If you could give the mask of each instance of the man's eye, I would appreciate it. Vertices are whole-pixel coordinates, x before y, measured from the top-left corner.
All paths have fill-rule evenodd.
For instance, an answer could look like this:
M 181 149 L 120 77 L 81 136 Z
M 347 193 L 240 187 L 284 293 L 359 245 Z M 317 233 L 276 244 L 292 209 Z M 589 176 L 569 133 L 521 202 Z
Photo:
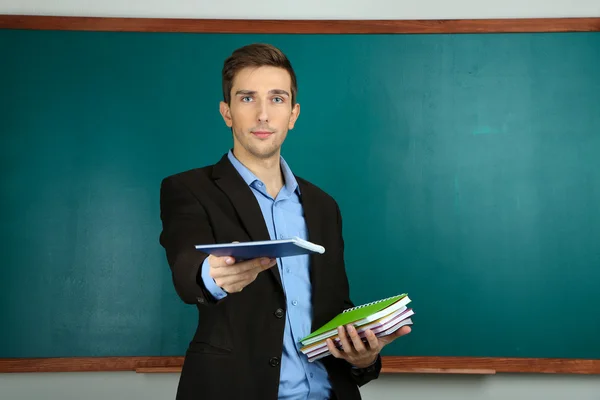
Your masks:
M 283 98 L 279 97 L 275 97 L 274 99 L 273 97 L 273 101 L 277 103 L 280 103 L 284 101 Z
M 243 98 L 242 96 L 242 101 L 244 102 L 248 102 L 252 100 L 253 99 L 249 96 L 244 96 Z

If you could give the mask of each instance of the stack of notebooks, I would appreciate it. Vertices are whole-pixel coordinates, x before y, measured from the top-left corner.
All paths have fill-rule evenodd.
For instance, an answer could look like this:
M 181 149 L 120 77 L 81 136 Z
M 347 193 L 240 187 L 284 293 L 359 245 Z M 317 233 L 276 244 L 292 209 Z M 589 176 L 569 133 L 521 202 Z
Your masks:
M 345 310 L 320 328 L 301 340 L 301 350 L 308 358 L 309 363 L 330 355 L 326 342 L 326 338 L 331 338 L 337 347 L 341 349 L 341 343 L 337 330 L 338 326 L 354 325 L 360 337 L 366 343 L 366 330 L 371 330 L 378 337 L 389 335 L 406 325 L 412 325 L 411 317 L 414 313 L 412 309 L 407 308 L 407 304 L 411 302 L 407 294 L 402 294 L 362 305 Z

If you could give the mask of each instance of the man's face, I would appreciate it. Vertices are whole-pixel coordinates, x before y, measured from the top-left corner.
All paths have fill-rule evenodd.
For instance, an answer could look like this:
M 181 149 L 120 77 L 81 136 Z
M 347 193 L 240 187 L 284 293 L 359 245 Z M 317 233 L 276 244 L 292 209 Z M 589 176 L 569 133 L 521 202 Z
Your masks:
M 220 102 L 220 111 L 227 126 L 232 128 L 234 137 L 234 151 L 236 155 L 249 156 L 261 159 L 267 159 L 280 154 L 280 148 L 286 137 L 288 130 L 292 129 L 298 117 L 300 108 L 299 103 L 292 107 L 291 88 L 291 77 L 285 69 L 268 66 L 263 66 L 256 68 L 246 68 L 239 71 L 234 78 L 231 93 L 231 101 L 229 106 L 224 102 Z

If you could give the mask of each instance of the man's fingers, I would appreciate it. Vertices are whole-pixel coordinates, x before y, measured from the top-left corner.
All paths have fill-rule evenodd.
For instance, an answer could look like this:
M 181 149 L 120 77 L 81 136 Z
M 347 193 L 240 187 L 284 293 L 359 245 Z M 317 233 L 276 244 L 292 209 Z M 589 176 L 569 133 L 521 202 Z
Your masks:
M 377 337 L 373 332 L 373 331 L 369 329 L 365 333 L 367 341 L 371 350 L 375 350 L 379 351 L 380 350 L 379 345 L 379 341 Z
M 408 334 L 411 332 L 411 327 L 409 326 L 404 326 L 392 334 L 394 337 L 394 339 Z
M 226 256 L 222 257 L 218 257 L 211 255 L 209 255 L 209 265 L 213 268 L 221 268 L 230 266 L 234 264 L 236 260 L 232 257 Z
M 210 260 L 211 264 L 210 276 L 215 280 L 215 283 L 229 293 L 238 292 L 255 280 L 258 274 L 263 271 L 276 265 L 276 259 L 260 258 L 245 261 L 233 264 L 234 261 L 232 257 L 216 257 Z
M 326 341 L 327 346 L 331 354 L 336 358 L 343 358 L 341 351 L 336 348 L 332 340 L 328 338 Z
M 342 351 L 348 354 L 352 354 L 352 346 L 350 343 L 346 334 L 346 331 L 344 326 L 340 326 L 339 328 L 338 326 L 338 335 L 340 339 L 340 343 L 342 347 Z
M 258 258 L 239 263 L 236 267 L 239 268 L 239 273 L 243 273 L 247 271 L 256 270 L 256 272 L 260 272 L 261 270 L 265 270 L 270 268 L 276 264 L 276 260 L 267 258 Z
M 365 352 L 367 350 L 359 335 L 356 330 L 352 325 L 347 325 L 346 330 L 353 344 L 354 348 L 356 352 L 361 353 Z
M 235 263 L 235 258 L 233 257 L 228 256 L 218 257 L 211 255 L 209 255 L 209 265 L 213 268 L 220 268 L 224 267 L 229 266 Z M 239 241 L 234 241 L 231 243 L 239 243 Z
M 259 258 L 256 259 L 240 262 L 234 265 L 229 265 L 225 268 L 221 268 L 218 272 L 218 276 L 227 276 L 243 274 L 249 271 L 256 271 L 257 273 L 263 270 L 270 268 L 276 264 L 275 259 L 271 260 L 268 258 Z
M 242 289 L 246 287 L 251 281 L 238 280 L 236 276 L 229 276 L 231 277 L 226 277 L 215 279 L 215 283 L 224 290 L 229 293 L 233 293 L 242 291 Z
M 267 262 L 261 262 L 262 269 L 263 271 L 269 269 L 274 266 L 278 264 L 277 263 L 276 259 L 272 258 L 274 259 L 267 259 Z
M 379 342 L 384 346 L 390 343 L 399 337 L 409 334 L 411 331 L 411 327 L 409 326 L 404 326 L 400 328 L 400 329 L 393 333 L 389 335 L 384 336 L 379 339 Z
M 214 277 L 216 284 L 221 287 L 228 292 L 238 292 L 251 283 L 255 280 L 258 274 L 262 270 L 253 268 L 244 272 L 236 274 L 222 275 Z M 221 269 L 216 272 L 220 273 L 226 269 Z

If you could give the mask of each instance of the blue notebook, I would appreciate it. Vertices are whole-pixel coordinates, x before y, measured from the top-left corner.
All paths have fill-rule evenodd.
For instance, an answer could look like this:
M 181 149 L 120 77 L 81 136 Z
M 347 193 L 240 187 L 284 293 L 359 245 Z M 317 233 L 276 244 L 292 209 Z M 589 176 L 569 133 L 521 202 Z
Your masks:
M 195 248 L 200 251 L 217 256 L 231 256 L 237 259 L 245 260 L 262 257 L 278 258 L 301 255 L 312 254 L 323 254 L 325 251 L 324 247 L 296 237 L 288 239 L 261 241 L 255 241 L 235 243 L 212 244 L 204 245 L 196 245 Z

